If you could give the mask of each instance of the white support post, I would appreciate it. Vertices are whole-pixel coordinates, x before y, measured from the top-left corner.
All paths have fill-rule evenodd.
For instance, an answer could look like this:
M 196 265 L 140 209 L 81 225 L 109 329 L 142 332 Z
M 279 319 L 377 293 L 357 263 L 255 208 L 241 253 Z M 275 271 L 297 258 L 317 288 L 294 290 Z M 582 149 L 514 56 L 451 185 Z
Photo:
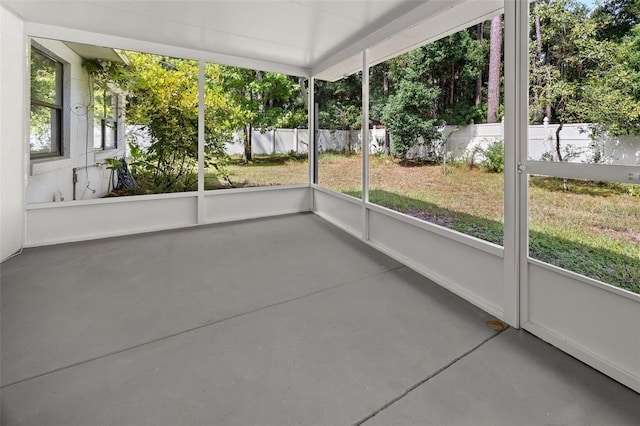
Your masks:
M 516 8 L 516 14 L 519 24 L 517 28 L 518 43 L 517 50 L 519 54 L 518 61 L 518 72 L 517 79 L 519 116 L 517 123 L 517 135 L 516 154 L 519 164 L 524 164 L 528 161 L 529 123 L 528 103 L 529 97 L 529 18 L 530 2 L 518 2 Z M 520 168 L 517 172 L 517 178 L 515 192 L 515 200 L 517 204 L 517 211 L 518 215 L 517 230 L 519 237 L 517 243 L 519 283 L 518 294 L 518 324 L 527 323 L 529 319 L 528 310 L 528 258 L 529 244 L 528 173 Z
M 317 159 L 316 136 L 316 119 L 315 96 L 314 90 L 315 82 L 315 77 L 309 77 L 308 82 L 307 96 L 308 126 L 308 163 L 309 167 L 308 172 L 308 179 L 310 186 L 313 184 L 317 184 Z M 314 195 L 313 191 L 310 191 L 309 204 L 309 208 L 311 211 L 315 211 Z
M 526 181 L 526 176 L 521 176 L 518 164 L 521 160 L 521 147 L 528 141 L 528 38 L 528 2 L 505 0 L 504 15 L 505 34 L 504 59 L 505 103 L 505 116 L 503 120 L 504 150 L 504 275 L 504 321 L 516 328 L 520 328 L 521 284 L 524 274 L 521 259 L 526 259 L 526 251 L 522 251 L 523 243 L 526 247 L 526 233 L 522 232 L 522 226 L 526 226 L 526 210 L 522 211 L 522 196 L 526 206 L 526 184 L 523 191 L 523 180 Z
M 204 223 L 205 219 L 204 204 L 205 172 L 204 168 L 205 146 L 205 64 L 205 60 L 199 60 L 199 67 L 198 90 L 198 181 L 197 216 L 197 223 L 200 224 Z
M 362 137 L 361 145 L 362 161 L 362 195 L 363 217 L 363 238 L 365 241 L 369 240 L 369 214 L 367 204 L 369 201 L 369 141 L 369 67 L 369 49 L 364 49 L 362 53 L 362 129 L 361 133 Z

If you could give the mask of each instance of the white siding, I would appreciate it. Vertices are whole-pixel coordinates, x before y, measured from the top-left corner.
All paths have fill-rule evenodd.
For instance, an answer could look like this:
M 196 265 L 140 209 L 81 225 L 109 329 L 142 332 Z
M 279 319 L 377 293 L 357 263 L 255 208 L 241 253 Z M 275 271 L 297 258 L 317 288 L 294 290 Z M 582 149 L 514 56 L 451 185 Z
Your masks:
M 20 249 L 23 241 L 24 219 L 23 207 L 24 199 L 24 183 L 25 127 L 24 123 L 25 111 L 25 74 L 23 22 L 5 9 L 0 6 L 0 161 L 2 165 L 0 169 L 0 262 Z

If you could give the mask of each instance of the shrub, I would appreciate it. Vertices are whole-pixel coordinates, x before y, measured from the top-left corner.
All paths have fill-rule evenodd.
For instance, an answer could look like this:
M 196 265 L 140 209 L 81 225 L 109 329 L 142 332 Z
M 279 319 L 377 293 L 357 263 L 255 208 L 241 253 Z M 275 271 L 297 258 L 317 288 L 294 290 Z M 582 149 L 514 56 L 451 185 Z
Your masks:
M 484 157 L 481 163 L 489 172 L 496 173 L 504 173 L 504 144 L 501 140 L 490 145 L 487 149 L 483 151 Z

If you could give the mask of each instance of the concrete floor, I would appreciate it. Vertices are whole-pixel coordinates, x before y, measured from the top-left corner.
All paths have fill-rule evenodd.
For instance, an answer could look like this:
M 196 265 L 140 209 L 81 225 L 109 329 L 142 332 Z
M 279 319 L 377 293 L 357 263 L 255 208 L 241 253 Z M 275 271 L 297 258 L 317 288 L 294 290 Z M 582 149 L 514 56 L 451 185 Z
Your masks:
M 1 416 L 3 425 L 387 425 L 423 424 L 452 425 L 513 425 L 568 424 L 639 425 L 640 396 L 527 333 L 510 329 L 498 334 L 486 325 L 489 315 L 309 213 L 251 221 L 33 249 L 1 264 Z

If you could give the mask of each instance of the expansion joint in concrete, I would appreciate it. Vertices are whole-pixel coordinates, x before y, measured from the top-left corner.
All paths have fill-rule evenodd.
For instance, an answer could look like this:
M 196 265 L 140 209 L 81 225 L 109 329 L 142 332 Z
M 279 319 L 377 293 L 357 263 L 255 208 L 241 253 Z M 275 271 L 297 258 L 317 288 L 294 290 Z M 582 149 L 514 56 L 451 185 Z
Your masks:
M 407 267 L 403 265 L 386 269 L 364 277 L 340 283 L 320 290 L 268 305 L 227 317 L 216 320 L 211 319 L 199 325 L 151 340 L 143 342 L 138 344 L 100 355 L 71 364 L 63 366 L 38 374 L 20 379 L 13 382 L 2 385 L 0 389 L 4 389 L 22 383 L 69 369 L 133 350 L 140 348 L 144 346 L 167 340 L 185 334 L 190 333 L 203 328 L 212 326 L 247 315 L 276 307 L 335 289 L 367 280 L 377 276 L 386 274 Z
M 470 349 L 450 362 L 413 385 L 399 395 L 388 402 L 378 409 L 374 411 L 361 420 L 354 423 L 354 426 L 361 426 L 374 417 L 393 405 L 430 380 L 451 367 L 459 361 L 474 352 L 488 342 L 500 335 L 500 334 L 507 329 L 505 328 L 492 335 Z

